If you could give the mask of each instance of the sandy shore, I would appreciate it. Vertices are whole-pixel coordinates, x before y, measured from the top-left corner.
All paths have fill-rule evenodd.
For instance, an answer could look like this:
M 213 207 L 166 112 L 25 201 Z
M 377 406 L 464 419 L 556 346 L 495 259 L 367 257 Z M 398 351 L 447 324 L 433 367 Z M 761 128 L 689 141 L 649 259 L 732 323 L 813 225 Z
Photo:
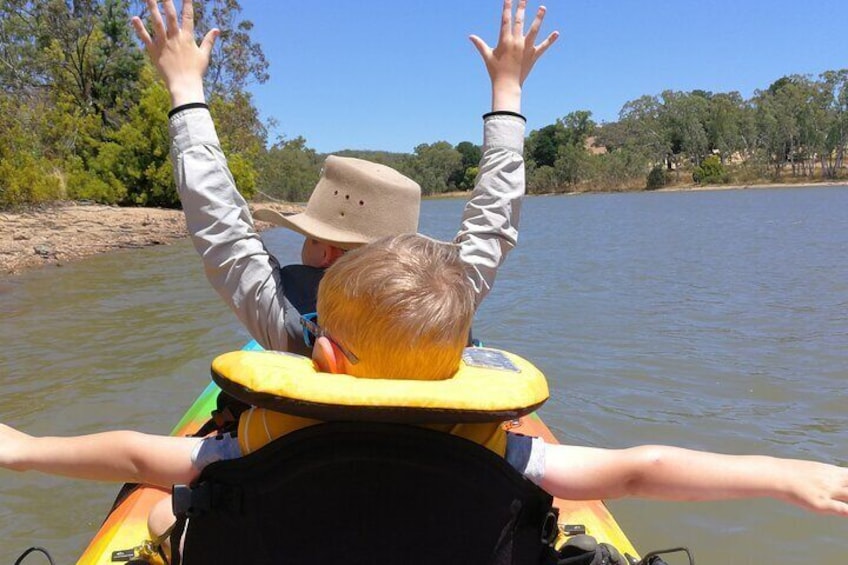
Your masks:
M 848 186 L 848 181 L 823 181 L 811 182 L 788 183 L 745 184 L 707 185 L 699 185 L 661 188 L 654 191 L 655 192 L 699 191 L 728 190 L 753 189 L 786 188 L 811 187 L 837 187 Z
M 168 244 L 188 236 L 182 211 L 156 208 L 122 208 L 109 206 L 62 203 L 12 212 L 0 212 L 0 275 L 13 275 L 29 269 L 51 266 L 61 266 L 67 262 L 110 251 Z M 262 207 L 273 207 L 284 213 L 293 213 L 302 210 L 298 205 L 275 204 Z M 257 221 L 257 230 L 267 229 L 270 225 Z

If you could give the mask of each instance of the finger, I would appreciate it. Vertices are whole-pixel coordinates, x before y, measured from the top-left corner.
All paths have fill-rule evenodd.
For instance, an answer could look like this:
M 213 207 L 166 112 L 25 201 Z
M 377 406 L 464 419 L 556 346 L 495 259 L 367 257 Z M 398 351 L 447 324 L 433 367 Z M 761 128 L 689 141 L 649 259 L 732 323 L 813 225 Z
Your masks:
M 559 36 L 559 32 L 555 31 L 550 34 L 543 42 L 536 47 L 535 59 L 540 58 L 549 47 L 557 40 Z
M 167 25 L 167 30 L 169 34 L 173 35 L 179 32 L 179 22 L 178 24 L 176 9 L 172 0 L 163 0 L 162 5 L 165 13 Z
M 153 29 L 154 35 L 164 38 L 166 33 L 165 27 L 156 0 L 147 0 L 146 3 L 150 12 L 150 17 Z
M 469 38 L 485 61 L 487 60 L 491 52 L 491 48 L 479 37 L 475 35 L 471 35 Z
M 220 30 L 216 28 L 209 31 L 204 37 L 200 45 L 200 50 L 205 54 L 207 58 L 211 56 L 212 49 L 216 40 L 220 34 Z
M 510 28 L 512 17 L 512 0 L 504 0 L 502 16 L 500 33 L 500 37 L 503 38 L 508 36 L 510 32 Z
M 131 21 L 131 25 L 132 25 L 138 38 L 145 46 L 148 49 L 152 48 L 153 41 L 141 19 L 137 17 L 133 17 Z
M 543 21 L 544 17 L 546 13 L 546 9 L 544 6 L 540 6 L 533 21 L 526 37 L 527 42 L 531 44 L 535 44 L 535 41 Z
M 517 36 L 523 36 L 524 22 L 526 6 L 526 0 L 519 0 L 518 6 L 516 10 L 513 27 L 513 34 Z
M 193 36 L 194 30 L 194 19 L 193 0 L 183 0 L 181 17 L 182 29 Z

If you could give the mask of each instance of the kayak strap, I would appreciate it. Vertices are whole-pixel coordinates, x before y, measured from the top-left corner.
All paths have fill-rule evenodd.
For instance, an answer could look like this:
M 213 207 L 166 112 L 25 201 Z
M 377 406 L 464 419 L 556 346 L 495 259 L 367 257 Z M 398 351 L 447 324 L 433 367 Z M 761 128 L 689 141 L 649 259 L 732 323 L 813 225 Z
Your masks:
M 513 469 L 502 457 L 466 439 L 414 426 L 367 422 L 336 422 L 311 426 L 284 436 L 248 456 L 209 464 L 191 487 L 174 487 L 174 512 L 188 522 L 184 532 L 184 553 L 171 561 L 188 565 L 200 563 L 403 563 L 413 565 L 456 563 L 485 563 L 498 565 L 556 563 L 552 546 L 557 534 L 557 511 L 552 506 L 552 497 Z M 172 552 L 180 547 L 178 533 L 172 542 Z

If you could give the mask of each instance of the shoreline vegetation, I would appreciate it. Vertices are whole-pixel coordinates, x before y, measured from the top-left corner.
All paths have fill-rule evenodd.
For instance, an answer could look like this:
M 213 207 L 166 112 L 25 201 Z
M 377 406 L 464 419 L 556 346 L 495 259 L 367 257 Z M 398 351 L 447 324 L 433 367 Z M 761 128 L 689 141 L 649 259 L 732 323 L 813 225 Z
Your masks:
M 0 212 L 0 277 L 14 276 L 30 270 L 51 266 L 60 267 L 68 263 L 103 253 L 170 244 L 188 237 L 183 212 L 178 209 L 139 207 L 122 207 L 76 202 L 60 202 Z M 673 192 L 808 187 L 848 186 L 848 181 L 803 182 L 750 184 L 690 185 L 664 187 L 651 192 Z M 303 205 L 288 203 L 262 203 L 261 207 L 272 207 L 285 215 L 303 211 Z M 467 197 L 468 192 L 452 192 L 425 197 L 430 199 Z M 263 222 L 256 222 L 257 230 L 261 232 L 273 226 Z M 597 194 L 611 191 L 576 191 L 563 194 Z

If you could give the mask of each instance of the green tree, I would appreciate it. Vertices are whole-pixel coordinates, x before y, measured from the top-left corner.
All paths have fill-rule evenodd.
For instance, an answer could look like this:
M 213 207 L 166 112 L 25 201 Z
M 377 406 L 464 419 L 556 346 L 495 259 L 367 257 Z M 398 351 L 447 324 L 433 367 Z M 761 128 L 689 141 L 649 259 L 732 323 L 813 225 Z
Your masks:
M 676 166 L 678 173 L 681 165 L 685 162 L 687 158 L 697 165 L 709 154 L 709 145 L 706 127 L 710 93 L 703 92 L 691 93 L 666 91 L 662 93 L 662 106 L 661 119 L 664 133 L 671 151 L 669 158 Z
M 643 155 L 649 165 L 664 164 L 669 170 L 673 168 L 671 159 L 672 151 L 671 142 L 665 130 L 662 118 L 662 105 L 657 97 L 645 95 L 637 99 L 625 103 L 619 114 L 619 122 L 615 130 L 617 134 L 618 147 L 624 147 L 635 153 Z
M 820 84 L 822 100 L 827 116 L 825 137 L 819 151 L 823 175 L 827 178 L 836 178 L 839 170 L 843 167 L 846 149 L 848 145 L 848 68 L 837 71 L 827 71 L 820 76 Z
M 559 122 L 546 126 L 538 130 L 532 131 L 526 141 L 525 148 L 525 152 L 526 158 L 536 166 L 540 167 L 545 166 L 553 167 L 557 157 L 559 147 L 562 142 L 563 134 L 563 124 Z
M 418 182 L 424 195 L 438 194 L 457 189 L 449 184 L 449 180 L 454 171 L 461 167 L 462 155 L 449 143 L 445 141 L 440 141 L 432 144 L 421 144 L 415 148 L 414 155 L 401 164 L 400 171 Z
M 462 190 L 469 190 L 473 188 L 478 168 L 479 163 L 482 157 L 482 148 L 479 146 L 468 141 L 463 141 L 456 145 L 455 149 L 461 156 L 461 162 L 459 167 L 453 172 L 449 178 L 448 183 Z
M 318 180 L 320 169 L 320 160 L 315 151 L 306 146 L 306 141 L 302 136 L 289 140 L 281 139 L 259 158 L 258 165 L 258 194 L 267 198 L 292 202 L 304 202 L 308 199 Z

